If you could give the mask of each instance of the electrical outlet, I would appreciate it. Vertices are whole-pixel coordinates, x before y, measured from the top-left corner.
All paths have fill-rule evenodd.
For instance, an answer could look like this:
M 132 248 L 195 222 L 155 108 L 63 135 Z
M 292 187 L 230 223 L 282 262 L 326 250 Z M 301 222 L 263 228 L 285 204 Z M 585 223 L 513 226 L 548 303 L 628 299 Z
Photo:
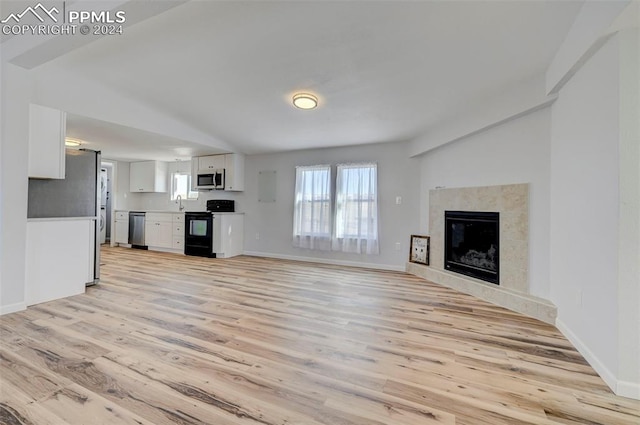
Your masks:
M 401 244 L 400 242 L 396 242 L 395 245 L 395 249 L 396 251 L 400 251 L 401 249 Z
M 255 234 L 255 239 L 258 240 L 260 239 L 260 234 L 258 233 Z
M 396 205 L 400 205 L 402 202 L 402 198 L 401 196 L 397 196 L 396 199 Z

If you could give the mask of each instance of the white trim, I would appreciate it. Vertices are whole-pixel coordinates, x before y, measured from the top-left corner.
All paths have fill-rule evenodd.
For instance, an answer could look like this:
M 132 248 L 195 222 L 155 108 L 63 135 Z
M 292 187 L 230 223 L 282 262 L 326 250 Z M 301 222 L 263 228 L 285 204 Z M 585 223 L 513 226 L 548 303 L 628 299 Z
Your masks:
M 26 310 L 26 304 L 25 302 L 21 302 L 19 303 L 12 304 L 10 305 L 0 306 L 0 316 L 3 315 L 12 313 L 20 311 Z
M 422 135 L 412 141 L 409 146 L 409 157 L 416 157 L 439 147 L 504 124 L 550 106 L 558 97 L 557 93 L 547 96 L 545 93 L 544 79 L 541 77 L 530 80 L 503 94 L 472 109 L 464 111 L 453 119 L 446 120 L 430 128 L 429 132 Z
M 555 55 L 545 74 L 546 80 L 545 92 L 548 94 L 557 93 L 571 77 L 599 47 L 603 45 L 607 38 L 615 31 L 614 24 L 618 22 L 618 18 L 632 2 L 628 0 L 620 0 L 604 2 L 585 2 L 581 8 L 564 40 Z
M 372 263 L 349 261 L 330 259 L 323 259 L 314 257 L 296 256 L 262 252 L 250 251 L 244 251 L 242 254 L 248 256 L 261 257 L 297 261 L 343 266 L 366 268 L 372 269 L 404 272 L 405 270 L 404 265 L 400 266 L 393 265 Z
M 185 255 L 184 253 L 184 249 L 176 248 L 157 247 L 153 246 L 148 246 L 147 249 L 148 251 L 152 251 L 170 253 Z M 120 246 L 131 247 L 131 245 L 128 245 L 120 244 Z
M 556 318 L 556 326 L 561 332 L 574 346 L 591 366 L 611 389 L 615 393 L 617 394 L 618 381 L 614 373 L 612 373 L 588 347 L 560 318 Z
M 626 381 L 617 381 L 617 388 L 616 395 L 625 397 L 637 400 L 640 400 L 640 384 L 632 382 Z
M 118 161 L 109 159 L 105 159 L 104 157 L 101 157 L 101 167 L 102 163 L 111 168 L 111 184 L 112 192 L 111 190 L 110 215 L 111 219 L 110 226 L 111 231 L 109 236 L 110 236 L 109 247 L 115 247 L 118 245 L 115 241 L 115 226 L 116 218 L 115 220 L 116 205 L 115 188 L 117 187 L 118 181 L 117 177 L 118 173 Z

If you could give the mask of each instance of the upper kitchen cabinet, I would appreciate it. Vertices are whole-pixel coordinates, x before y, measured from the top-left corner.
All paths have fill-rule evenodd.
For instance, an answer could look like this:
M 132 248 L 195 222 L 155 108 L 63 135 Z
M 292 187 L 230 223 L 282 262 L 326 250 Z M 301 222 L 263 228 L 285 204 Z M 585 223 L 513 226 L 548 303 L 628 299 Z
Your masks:
M 167 192 L 167 175 L 168 165 L 166 162 L 158 161 L 144 161 L 140 162 L 134 162 L 130 163 L 130 192 Z
M 198 175 L 213 173 L 224 170 L 224 190 L 229 191 L 243 191 L 245 185 L 244 178 L 245 158 L 244 154 L 233 153 L 229 154 L 222 154 L 193 157 L 191 162 L 192 170 L 192 190 L 203 190 L 203 187 L 198 187 Z M 222 187 L 216 187 L 216 189 L 222 189 Z
M 225 190 L 232 191 L 244 191 L 244 171 L 245 158 L 243 154 L 224 154 L 225 166 Z
M 225 169 L 225 155 L 210 155 L 208 156 L 197 157 L 197 168 L 199 171 L 210 170 Z
M 65 145 L 66 123 L 66 113 L 55 109 L 31 103 L 29 113 L 29 140 L 28 173 L 29 177 L 38 178 L 65 179 Z

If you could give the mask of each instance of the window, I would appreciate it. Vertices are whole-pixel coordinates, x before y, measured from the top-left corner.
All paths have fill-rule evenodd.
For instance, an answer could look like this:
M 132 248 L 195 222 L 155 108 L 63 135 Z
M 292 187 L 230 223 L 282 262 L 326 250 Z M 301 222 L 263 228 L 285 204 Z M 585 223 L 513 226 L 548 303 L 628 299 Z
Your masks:
M 198 199 L 198 191 L 191 191 L 191 174 L 187 172 L 171 172 L 171 200 L 177 200 L 178 195 L 180 195 L 182 200 L 191 199 L 195 200 Z
M 378 233 L 377 173 L 377 163 L 361 163 L 359 164 L 342 164 L 337 166 L 337 174 L 335 182 L 335 200 L 332 193 L 331 166 L 327 165 L 296 167 L 296 175 L 293 234 L 293 245 L 302 248 L 329 250 L 357 253 L 379 254 Z
M 331 167 L 323 165 L 305 166 L 296 167 L 296 175 L 294 205 L 293 242 L 294 246 L 305 248 L 327 250 L 331 249 Z
M 375 254 L 379 253 L 378 242 L 377 174 L 377 164 L 373 163 L 337 165 L 336 192 L 335 230 L 332 246 L 333 249 L 348 252 Z

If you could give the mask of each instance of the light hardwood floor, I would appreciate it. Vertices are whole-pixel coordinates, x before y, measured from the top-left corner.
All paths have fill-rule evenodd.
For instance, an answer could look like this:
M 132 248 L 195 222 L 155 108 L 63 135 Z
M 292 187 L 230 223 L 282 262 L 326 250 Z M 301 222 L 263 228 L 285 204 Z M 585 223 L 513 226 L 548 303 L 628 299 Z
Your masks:
M 546 424 L 640 425 L 640 402 L 615 396 L 556 328 L 407 274 L 246 257 L 218 260 L 108 247 L 103 250 L 102 282 L 85 294 L 32 307 L 26 311 L 0 317 L 0 424 L 236 424 L 289 425 Z

